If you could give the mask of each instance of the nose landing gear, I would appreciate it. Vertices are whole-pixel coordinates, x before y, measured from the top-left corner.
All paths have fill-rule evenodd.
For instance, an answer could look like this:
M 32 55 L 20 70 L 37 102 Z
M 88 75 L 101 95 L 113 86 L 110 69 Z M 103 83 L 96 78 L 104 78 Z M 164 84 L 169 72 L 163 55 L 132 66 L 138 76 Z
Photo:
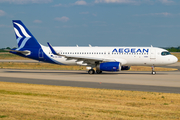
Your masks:
M 156 73 L 156 71 L 152 71 L 152 74 L 155 75 Z
M 150 67 L 152 68 L 152 74 L 155 75 L 156 74 L 155 67 L 154 66 Z

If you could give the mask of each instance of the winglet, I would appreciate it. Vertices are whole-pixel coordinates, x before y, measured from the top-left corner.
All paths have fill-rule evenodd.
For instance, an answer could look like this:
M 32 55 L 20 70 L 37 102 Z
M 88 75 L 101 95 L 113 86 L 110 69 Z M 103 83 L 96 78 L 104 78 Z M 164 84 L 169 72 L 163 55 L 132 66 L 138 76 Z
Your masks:
M 51 50 L 51 52 L 55 55 L 59 55 L 54 49 L 48 41 L 47 43 L 48 45 Z

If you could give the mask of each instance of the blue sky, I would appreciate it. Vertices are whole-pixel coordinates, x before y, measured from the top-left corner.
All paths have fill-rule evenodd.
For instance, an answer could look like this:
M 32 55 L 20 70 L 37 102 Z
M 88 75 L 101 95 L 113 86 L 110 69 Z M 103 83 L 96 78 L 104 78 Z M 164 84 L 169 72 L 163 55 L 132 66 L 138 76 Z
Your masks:
M 16 47 L 17 45 L 13 28 L 12 24 L 12 20 L 22 20 L 26 26 L 41 44 L 46 45 L 48 41 L 54 46 L 75 46 L 76 44 L 80 46 L 88 46 L 89 43 L 93 46 L 149 46 L 151 45 L 159 47 L 169 47 L 173 46 L 175 47 L 180 46 L 180 0 L 55 0 L 0 0 L 0 48 L 7 47 Z

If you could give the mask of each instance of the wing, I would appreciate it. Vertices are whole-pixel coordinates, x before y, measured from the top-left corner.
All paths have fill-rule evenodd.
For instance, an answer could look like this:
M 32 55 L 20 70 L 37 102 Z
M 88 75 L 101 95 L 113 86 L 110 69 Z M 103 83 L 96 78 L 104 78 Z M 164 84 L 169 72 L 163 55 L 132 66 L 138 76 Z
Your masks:
M 83 63 L 92 64 L 94 64 L 102 62 L 111 62 L 109 61 L 113 62 L 111 61 L 117 61 L 115 59 L 111 59 L 101 58 L 92 57 L 82 56 L 66 55 L 64 55 L 57 53 L 53 47 L 52 47 L 50 43 L 47 43 L 51 51 L 54 55 L 63 56 L 66 58 L 67 58 L 67 60 L 77 59 L 76 60 L 76 62 L 83 61 Z

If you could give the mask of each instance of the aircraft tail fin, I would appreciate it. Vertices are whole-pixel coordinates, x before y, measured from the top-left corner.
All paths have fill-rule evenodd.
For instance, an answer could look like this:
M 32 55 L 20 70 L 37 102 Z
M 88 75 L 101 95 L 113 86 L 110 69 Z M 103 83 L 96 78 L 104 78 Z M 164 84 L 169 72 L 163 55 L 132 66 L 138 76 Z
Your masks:
M 23 48 L 40 48 L 41 46 L 35 38 L 31 33 L 26 27 L 20 20 L 15 20 L 11 21 L 13 22 L 14 29 L 17 41 L 18 47 L 19 48 L 15 50 L 19 50 Z

